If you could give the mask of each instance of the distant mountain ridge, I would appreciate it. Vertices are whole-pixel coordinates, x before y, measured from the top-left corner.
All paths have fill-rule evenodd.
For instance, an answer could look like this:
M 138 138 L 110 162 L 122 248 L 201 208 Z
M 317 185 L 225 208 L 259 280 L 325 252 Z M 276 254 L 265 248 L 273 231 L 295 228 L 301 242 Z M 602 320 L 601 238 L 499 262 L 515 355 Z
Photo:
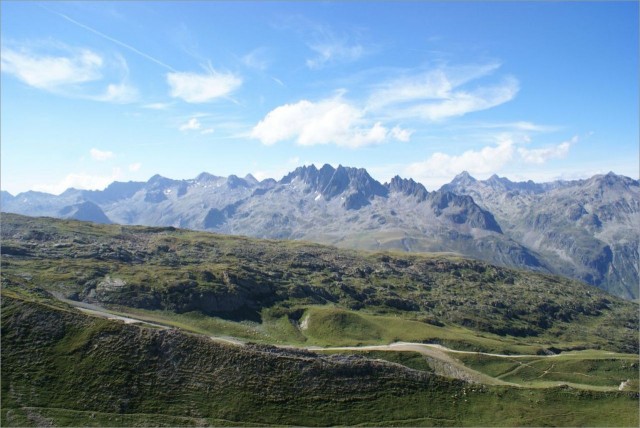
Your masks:
M 107 223 L 171 226 L 264 238 L 308 240 L 351 248 L 454 252 L 502 265 L 560 274 L 581 280 L 623 297 L 633 299 L 638 297 L 638 248 L 640 244 L 640 182 L 611 173 L 582 180 L 546 183 L 516 182 L 495 175 L 486 180 L 477 180 L 464 171 L 439 190 L 429 192 L 421 183 L 395 176 L 387 183 L 381 183 L 371 177 L 365 169 L 325 165 L 320 168 L 311 165 L 297 168 L 278 181 L 271 179 L 258 181 L 252 175 L 220 177 L 204 172 L 191 180 L 174 180 L 157 175 L 144 182 L 114 182 L 102 191 L 70 189 L 58 196 L 37 192 L 26 192 L 13 196 L 3 190 L 1 199 L 2 211 L 35 216 L 49 216 Z

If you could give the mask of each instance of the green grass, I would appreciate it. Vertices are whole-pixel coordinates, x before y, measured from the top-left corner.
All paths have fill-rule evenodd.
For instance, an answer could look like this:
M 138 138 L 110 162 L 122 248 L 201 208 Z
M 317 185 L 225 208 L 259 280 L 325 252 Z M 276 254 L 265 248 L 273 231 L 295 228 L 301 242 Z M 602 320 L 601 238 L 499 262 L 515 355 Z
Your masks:
M 584 351 L 559 355 L 554 357 L 501 358 L 484 355 L 474 355 L 456 354 L 455 357 L 469 367 L 493 377 L 506 381 L 526 386 L 536 386 L 545 387 L 564 383 L 587 389 L 594 389 L 617 390 L 622 381 L 638 380 L 638 356 L 621 354 L 613 354 L 600 351 Z M 630 382 L 629 389 L 633 388 L 634 384 Z
M 404 425 L 413 426 L 638 425 L 638 355 L 609 354 L 607 351 L 637 351 L 637 306 L 563 278 L 510 270 L 446 254 L 424 255 L 354 252 L 299 242 L 282 242 L 223 236 L 165 228 L 125 227 L 3 215 L 2 268 L 2 398 L 1 425 L 84 425 L 88 426 L 185 425 Z M 438 362 L 413 352 L 357 351 L 368 358 L 325 356 L 302 351 L 254 345 L 238 346 L 223 344 L 202 336 L 231 336 L 253 343 L 290 345 L 294 347 L 382 345 L 398 341 L 438 343 L 459 350 L 532 355 L 525 358 L 500 358 L 473 354 L 443 353 Z M 52 294 L 80 300 L 94 300 L 120 314 L 175 328 L 169 330 L 130 325 L 80 313 Z M 454 369 L 477 370 L 486 384 L 471 384 L 439 375 L 451 357 L 461 362 Z M 564 350 L 560 357 L 544 358 L 535 355 L 552 347 Z M 620 380 L 631 379 L 625 391 L 617 391 Z M 521 386 L 496 385 L 501 379 Z M 586 348 L 600 348 L 573 353 L 566 350 Z M 397 363 L 384 365 L 375 358 Z
M 569 388 L 519 388 L 471 384 L 421 371 L 410 370 L 361 358 L 342 360 L 302 352 L 252 346 L 234 346 L 217 344 L 207 338 L 175 331 L 153 329 L 94 318 L 76 312 L 2 295 L 2 426 L 40 426 L 49 419 L 59 425 L 108 426 L 220 424 L 225 425 L 397 425 L 454 426 L 597 425 L 637 426 L 637 394 L 629 392 L 586 391 Z M 415 354 L 395 353 L 386 358 L 405 365 L 416 364 Z
M 40 426 L 44 424 L 55 426 L 118 427 L 153 426 L 165 427 L 188 426 L 263 426 L 260 424 L 252 424 L 248 422 L 241 422 L 210 418 L 185 417 L 158 413 L 150 414 L 133 414 L 113 413 L 94 411 L 79 411 L 75 410 L 40 407 L 42 408 L 28 407 L 24 408 L 0 409 L 0 426 Z
M 452 329 L 461 328 L 487 338 L 475 344 L 465 338 L 458 345 L 498 350 L 502 341 L 514 349 L 559 344 L 564 349 L 580 347 L 632 352 L 638 348 L 638 319 L 636 306 L 579 283 L 562 278 L 503 268 L 449 254 L 410 254 L 394 252 L 357 252 L 301 242 L 284 242 L 225 236 L 167 228 L 128 227 L 41 218 L 31 218 L 8 214 L 3 216 L 2 244 L 5 249 L 2 259 L 2 287 L 14 289 L 40 289 L 80 300 L 94 299 L 102 303 L 183 314 L 198 311 L 217 318 L 256 321 L 268 310 L 329 304 L 342 309 L 359 309 L 377 315 L 444 324 Z M 365 316 L 346 330 L 337 319 L 331 323 L 355 343 L 388 340 L 416 332 L 411 340 L 429 339 L 432 335 L 415 326 L 379 327 Z M 305 339 L 283 321 L 279 325 L 266 318 L 257 336 L 283 343 Z M 107 277 L 125 284 L 119 287 L 104 286 Z M 317 331 L 317 341 L 321 342 L 331 335 L 330 331 Z

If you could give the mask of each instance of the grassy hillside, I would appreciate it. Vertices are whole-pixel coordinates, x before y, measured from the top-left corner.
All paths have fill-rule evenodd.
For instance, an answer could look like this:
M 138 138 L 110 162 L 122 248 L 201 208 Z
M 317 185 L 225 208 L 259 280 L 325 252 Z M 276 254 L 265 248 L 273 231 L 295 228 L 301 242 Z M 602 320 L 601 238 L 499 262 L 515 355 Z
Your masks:
M 326 344 L 369 343 L 373 341 L 441 339 L 456 340 L 461 336 L 451 336 L 452 331 L 467 332 L 525 345 L 535 344 L 539 347 L 592 348 L 636 353 L 638 348 L 638 327 L 637 306 L 580 283 L 562 278 L 497 267 L 481 262 L 444 254 L 424 255 L 355 252 L 306 243 L 259 240 L 164 228 L 130 227 L 105 225 L 3 214 L 2 220 L 2 285 L 11 290 L 38 290 L 64 297 L 133 310 L 147 310 L 149 316 L 165 316 L 198 328 L 210 328 L 214 325 L 230 334 L 255 340 L 299 343 L 307 341 Z M 304 314 L 310 316 L 308 333 L 296 328 Z M 486 351 L 483 343 L 457 340 Z M 318 306 L 330 308 L 323 312 Z
M 597 425 L 638 426 L 638 305 L 612 297 L 594 288 L 562 278 L 506 269 L 446 254 L 420 255 L 357 252 L 304 243 L 248 239 L 166 228 L 126 227 L 2 214 L 1 426 L 180 426 L 357 425 L 458 426 Z M 148 323 L 136 325 L 123 323 L 123 316 Z M 402 348 L 387 345 L 398 341 L 415 342 Z M 454 351 L 423 344 L 443 344 Z
M 78 314 L 71 310 L 5 295 L 2 302 L 2 426 L 82 425 L 87 426 L 190 425 L 383 425 L 468 426 L 581 425 L 634 426 L 638 424 L 638 393 L 586 391 L 567 387 L 545 388 L 524 388 L 478 385 L 435 375 L 419 365 L 414 369 L 356 356 L 322 356 L 309 352 L 254 345 L 238 346 L 220 344 L 203 337 L 167 330 L 139 327 Z

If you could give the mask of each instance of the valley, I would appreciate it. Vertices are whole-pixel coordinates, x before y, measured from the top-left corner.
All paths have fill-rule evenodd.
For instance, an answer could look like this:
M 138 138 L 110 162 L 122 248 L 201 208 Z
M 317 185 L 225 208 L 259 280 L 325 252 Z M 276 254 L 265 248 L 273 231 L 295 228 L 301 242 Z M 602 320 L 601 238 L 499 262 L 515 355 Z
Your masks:
M 426 426 L 503 425 L 635 425 L 638 421 L 638 322 L 636 305 L 575 281 L 559 277 L 503 268 L 449 254 L 412 254 L 397 252 L 359 252 L 303 242 L 261 240 L 168 228 L 129 227 L 2 214 L 2 425 L 59 425 L 110 426 L 137 425 L 422 425 Z

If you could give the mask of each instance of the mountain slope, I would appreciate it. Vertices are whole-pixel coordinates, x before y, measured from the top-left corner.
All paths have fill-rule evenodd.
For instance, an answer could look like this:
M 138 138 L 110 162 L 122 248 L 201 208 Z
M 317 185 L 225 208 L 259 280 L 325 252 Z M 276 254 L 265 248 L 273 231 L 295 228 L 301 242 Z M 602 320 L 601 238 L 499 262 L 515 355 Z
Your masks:
M 431 192 L 412 180 L 395 177 L 388 183 L 380 184 L 363 169 L 325 165 L 319 169 L 312 165 L 298 168 L 278 181 L 270 179 L 259 182 L 253 177 L 218 177 L 204 172 L 193 180 L 172 180 L 156 175 L 147 182 L 114 183 L 103 191 L 84 191 L 71 189 L 58 196 L 29 192 L 10 197 L 5 195 L 2 209 L 7 212 L 60 217 L 72 207 L 89 202 L 96 205 L 108 220 L 116 223 L 179 227 L 264 238 L 307 240 L 358 249 L 388 249 L 416 252 L 449 251 L 502 265 L 559 274 L 578 279 L 629 299 L 637 298 L 639 278 L 637 263 L 640 223 L 638 181 L 613 175 L 574 182 L 536 183 L 515 183 L 496 176 L 481 182 L 463 173 L 440 190 Z
M 316 426 L 370 424 L 380 426 L 404 424 L 429 426 L 494 425 L 516 426 L 553 424 L 557 426 L 593 424 L 634 426 L 638 423 L 636 393 L 583 391 L 565 387 L 538 389 L 477 385 L 375 360 L 354 356 L 323 356 L 308 352 L 261 346 L 238 346 L 218 344 L 206 338 L 173 331 L 148 329 L 95 318 L 47 305 L 4 295 L 2 301 L 2 426 L 33 426 L 56 425 L 91 426 L 162 426 L 277 425 Z
M 453 256 L 355 252 L 310 243 L 251 239 L 174 229 L 111 225 L 4 214 L 2 230 L 1 426 L 73 425 L 78 426 L 329 425 L 523 426 L 532 425 L 638 425 L 638 391 L 617 389 L 637 359 L 610 351 L 637 352 L 637 306 L 591 287 L 562 278 L 502 268 Z M 560 358 L 531 355 L 517 386 L 503 381 L 480 383 L 487 375 L 467 379 L 455 357 L 437 350 L 438 357 L 404 354 L 371 355 L 375 360 L 354 355 L 330 355 L 291 348 L 299 344 L 356 345 L 360 343 L 384 343 L 412 336 L 487 352 L 529 351 L 540 355 L 565 349 L 601 348 L 595 367 L 599 372 L 615 369 L 605 387 L 584 385 L 578 389 L 546 380 L 544 385 L 527 377 L 537 374 L 532 359 L 555 361 L 564 368 L 594 358 L 594 354 L 562 353 Z M 90 303 L 139 312 L 154 317 L 251 329 L 263 338 L 275 328 L 288 334 L 287 348 L 250 344 L 224 344 L 209 337 L 216 332 L 191 330 L 186 322 L 140 326 L 88 315 Z M 463 353 L 471 365 L 494 372 L 497 365 L 515 373 L 518 357 L 508 357 L 499 365 L 494 354 Z M 85 301 L 82 313 L 58 297 Z
M 40 288 L 74 300 L 142 309 L 171 311 L 179 314 L 195 312 L 227 319 L 260 322 L 270 314 L 290 315 L 296 322 L 308 305 L 334 305 L 347 309 L 372 311 L 377 314 L 400 313 L 412 318 L 450 324 L 500 336 L 525 337 L 541 346 L 554 346 L 558 341 L 584 347 L 636 352 L 638 344 L 637 331 L 638 323 L 635 305 L 583 284 L 560 278 L 492 266 L 482 262 L 446 255 L 424 255 L 384 253 L 361 253 L 308 243 L 249 239 L 167 228 L 125 227 L 41 218 L 31 218 L 8 214 L 3 216 L 2 239 L 2 286 L 17 289 Z
M 522 245 L 535 251 L 547 262 L 552 271 L 583 280 L 626 298 L 638 298 L 638 268 L 640 237 L 640 182 L 610 173 L 585 180 L 538 185 L 532 182 L 514 183 L 504 178 L 494 177 L 484 181 L 475 180 L 464 174 L 457 177 L 442 189 L 471 196 L 481 206 L 495 215 L 507 234 Z

